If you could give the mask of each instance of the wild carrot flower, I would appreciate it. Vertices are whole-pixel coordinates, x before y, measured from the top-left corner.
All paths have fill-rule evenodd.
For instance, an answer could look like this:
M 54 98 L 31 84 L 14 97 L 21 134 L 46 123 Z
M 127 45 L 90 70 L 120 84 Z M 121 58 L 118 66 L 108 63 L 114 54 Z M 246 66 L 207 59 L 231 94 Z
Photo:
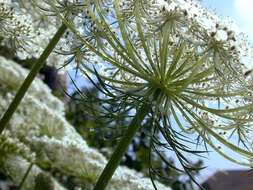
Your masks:
M 171 146 L 175 143 L 171 138 L 176 136 L 178 130 L 188 134 L 196 133 L 202 139 L 211 146 L 219 153 L 232 161 L 239 163 L 224 152 L 220 151 L 215 145 L 215 140 L 244 156 L 251 158 L 253 154 L 247 150 L 247 143 L 251 143 L 252 107 L 252 97 L 251 76 L 245 78 L 244 74 L 247 70 L 246 64 L 243 58 L 246 56 L 252 59 L 252 53 L 243 34 L 239 33 L 234 23 L 228 20 L 223 21 L 211 12 L 204 9 L 195 1 L 171 0 L 166 1 L 156 0 L 151 1 L 141 0 L 134 0 L 122 1 L 116 0 L 112 1 L 85 1 L 85 7 L 89 16 L 82 18 L 85 32 L 81 33 L 75 30 L 75 25 L 69 22 L 55 5 L 49 2 L 59 18 L 63 20 L 74 34 L 80 45 L 79 51 L 86 52 L 79 60 L 80 69 L 85 77 L 90 79 L 99 78 L 110 90 L 109 95 L 118 96 L 127 95 L 130 103 L 130 99 L 152 104 L 152 113 L 155 117 L 157 126 L 161 133 Z M 235 146 L 227 137 L 235 136 L 245 147 Z M 86 24 L 87 18 L 91 24 Z
M 191 141 L 198 144 L 202 140 L 226 158 L 234 162 L 250 166 L 250 163 L 243 163 L 233 159 L 216 145 L 216 141 L 249 159 L 253 157 L 253 153 L 248 150 L 252 137 L 251 129 L 252 121 L 252 76 L 245 77 L 245 73 L 249 70 L 246 66 L 245 57 L 252 61 L 252 52 L 243 35 L 237 31 L 235 25 L 230 21 L 222 21 L 212 13 L 203 9 L 199 4 L 191 0 L 129 0 L 125 1 L 113 0 L 101 0 L 71 1 L 63 0 L 59 1 L 45 0 L 41 5 L 34 1 L 43 11 L 58 16 L 70 30 L 67 36 L 70 40 L 64 48 L 60 48 L 59 52 L 65 55 L 70 55 L 68 63 L 74 60 L 83 75 L 92 81 L 98 79 L 104 89 L 100 90 L 115 100 L 124 100 L 124 109 L 135 109 L 137 114 L 145 119 L 146 113 L 141 115 L 141 108 L 151 107 L 147 114 L 152 120 L 154 134 L 158 131 L 168 143 L 167 147 L 175 152 L 187 172 L 189 168 L 187 160 L 181 152 L 200 153 L 189 149 L 181 141 L 190 141 L 182 134 L 197 134 L 197 139 Z M 232 136 L 238 140 L 238 147 L 233 144 Z M 163 145 L 154 138 L 152 142 Z M 151 143 L 151 147 L 157 150 L 157 146 Z M 132 122 L 140 125 L 137 119 Z

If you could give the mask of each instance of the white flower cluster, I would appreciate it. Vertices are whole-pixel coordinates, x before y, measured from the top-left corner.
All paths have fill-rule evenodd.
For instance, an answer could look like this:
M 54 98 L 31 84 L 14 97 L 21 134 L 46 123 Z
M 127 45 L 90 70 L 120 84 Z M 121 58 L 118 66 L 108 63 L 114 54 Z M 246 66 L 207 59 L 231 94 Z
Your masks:
M 72 140 L 65 136 L 65 137 L 59 140 L 54 138 L 49 138 L 45 136 L 41 138 L 33 137 L 27 140 L 31 142 L 31 146 L 35 148 L 36 152 L 40 152 L 42 157 L 43 161 L 46 161 L 56 168 L 74 176 L 82 178 L 82 177 L 87 178 L 92 182 L 95 183 L 100 174 L 107 162 L 104 156 L 103 156 L 97 151 L 86 146 L 87 145 L 80 141 Z M 109 184 L 107 188 L 109 190 L 143 190 L 154 189 L 150 179 L 143 176 L 143 174 L 137 172 L 126 167 L 118 167 Z M 162 189 L 171 189 L 157 182 L 156 183 L 157 188 Z
M 182 27 L 187 27 L 187 29 L 177 28 L 178 32 L 183 32 L 184 37 L 191 41 L 200 45 L 202 51 L 208 51 L 212 50 L 215 56 L 219 56 L 219 63 L 215 66 L 219 67 L 219 65 L 229 62 L 230 66 L 234 68 L 241 68 L 241 64 L 247 67 L 252 67 L 253 56 L 252 47 L 248 44 L 246 36 L 240 31 L 238 26 L 230 19 L 221 20 L 219 17 L 209 10 L 205 9 L 194 0 L 179 0 L 169 1 L 157 0 L 160 4 L 160 6 L 164 7 L 168 13 L 175 12 L 179 15 L 181 15 L 181 19 L 184 19 L 184 23 L 188 23 L 186 25 L 182 25 Z M 249 57 L 246 62 L 245 57 Z
M 5 160 L 2 164 L 1 162 L 1 167 L 2 169 L 6 169 L 6 171 L 12 178 L 14 182 L 19 183 L 20 183 L 27 170 L 31 163 L 22 157 L 18 155 L 9 154 L 6 158 L 5 156 Z M 23 185 L 23 189 L 34 189 L 37 184 L 43 185 L 38 180 L 38 178 L 42 175 L 47 177 L 47 181 L 43 182 L 51 185 L 51 188 L 46 188 L 44 189 L 53 190 L 67 190 L 63 186 L 58 183 L 54 178 L 50 177 L 50 175 L 40 169 L 37 165 L 33 165 Z M 45 186 L 47 186 L 48 187 L 49 186 L 45 184 Z
M 96 150 L 89 147 L 79 134 L 75 130 L 72 126 L 68 124 L 64 117 L 64 104 L 52 95 L 50 90 L 41 82 L 39 78 L 36 78 L 10 122 L 9 126 L 0 137 L 1 144 L 0 148 L 1 156 L 0 163 L 2 168 L 11 176 L 15 182 L 19 183 L 27 169 L 30 161 L 36 162 L 35 163 L 25 185 L 26 188 L 35 186 L 36 177 L 42 172 L 38 167 L 41 164 L 48 164 L 52 167 L 57 169 L 67 174 L 83 179 L 89 179 L 90 182 L 95 183 L 107 162 L 106 158 Z M 0 79 L 1 83 L 0 88 L 0 115 L 4 112 L 10 102 L 13 98 L 13 95 L 24 79 L 28 72 L 13 61 L 0 57 Z M 153 189 L 150 179 L 143 177 L 143 175 L 125 167 L 119 167 L 108 186 L 108 190 L 144 190 Z M 64 189 L 54 179 L 49 178 L 53 180 L 55 189 Z M 170 188 L 164 186 L 156 182 L 158 187 L 165 190 Z
M 12 155 L 18 155 L 26 159 L 31 162 L 34 162 L 35 160 L 35 155 L 25 144 L 20 141 L 19 140 L 19 139 L 15 137 L 11 137 L 11 134 L 7 132 L 4 135 L 0 136 L 0 149 L 1 155 L 4 155 L 9 153 L 12 152 Z M 4 159 L 7 159 L 4 157 L 0 157 L 0 163 L 6 162 L 5 161 Z
M 1 23 L 0 33 L 1 45 L 6 46 L 16 52 L 16 56 L 21 60 L 31 58 L 38 58 L 42 53 L 45 48 L 48 44 L 50 40 L 56 32 L 59 26 L 59 24 L 54 17 L 47 17 L 43 15 L 39 8 L 37 8 L 33 5 L 32 1 L 14 0 L 0 0 L 0 25 Z M 47 60 L 47 64 L 59 68 L 64 64 L 64 56 L 60 55 L 56 53 L 52 53 Z M 62 47 L 64 45 L 64 39 L 62 39 L 60 43 Z

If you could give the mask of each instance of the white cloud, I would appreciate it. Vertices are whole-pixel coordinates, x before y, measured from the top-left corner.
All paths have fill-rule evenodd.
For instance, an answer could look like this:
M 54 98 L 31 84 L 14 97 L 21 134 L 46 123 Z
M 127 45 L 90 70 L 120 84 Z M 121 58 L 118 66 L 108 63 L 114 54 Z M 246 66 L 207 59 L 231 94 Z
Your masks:
M 252 42 L 253 40 L 253 0 L 235 0 L 234 3 L 235 9 L 237 13 L 237 14 L 240 18 L 241 23 L 242 21 L 242 26 L 241 30 L 247 34 L 248 34 Z

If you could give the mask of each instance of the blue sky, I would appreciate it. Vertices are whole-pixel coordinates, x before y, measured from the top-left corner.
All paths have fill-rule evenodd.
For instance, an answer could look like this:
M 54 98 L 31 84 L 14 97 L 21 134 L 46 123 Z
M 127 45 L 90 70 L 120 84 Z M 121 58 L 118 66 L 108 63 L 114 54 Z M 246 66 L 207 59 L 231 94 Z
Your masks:
M 222 18 L 231 17 L 229 18 L 233 19 L 238 26 L 240 30 L 241 31 L 248 35 L 248 38 L 252 46 L 253 44 L 253 0 L 201 0 L 201 4 L 208 8 L 212 10 L 214 10 L 215 13 Z M 204 165 L 209 167 L 207 168 L 201 172 L 201 176 L 197 179 L 201 182 L 214 173 L 218 170 L 241 169 L 248 169 L 248 168 L 240 166 L 229 161 L 220 156 L 218 153 L 212 152 L 208 154 L 208 159 L 204 159 Z M 240 159 L 239 156 L 238 159 Z

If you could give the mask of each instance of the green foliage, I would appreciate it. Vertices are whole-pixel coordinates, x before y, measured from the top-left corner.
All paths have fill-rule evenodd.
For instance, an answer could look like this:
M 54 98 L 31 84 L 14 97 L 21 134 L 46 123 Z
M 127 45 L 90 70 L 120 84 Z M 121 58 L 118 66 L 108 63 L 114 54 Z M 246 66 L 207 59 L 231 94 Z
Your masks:
M 54 188 L 53 182 L 51 178 L 43 173 L 39 173 L 36 178 L 35 181 L 35 190 L 43 190 L 47 189 L 48 190 L 53 190 Z

